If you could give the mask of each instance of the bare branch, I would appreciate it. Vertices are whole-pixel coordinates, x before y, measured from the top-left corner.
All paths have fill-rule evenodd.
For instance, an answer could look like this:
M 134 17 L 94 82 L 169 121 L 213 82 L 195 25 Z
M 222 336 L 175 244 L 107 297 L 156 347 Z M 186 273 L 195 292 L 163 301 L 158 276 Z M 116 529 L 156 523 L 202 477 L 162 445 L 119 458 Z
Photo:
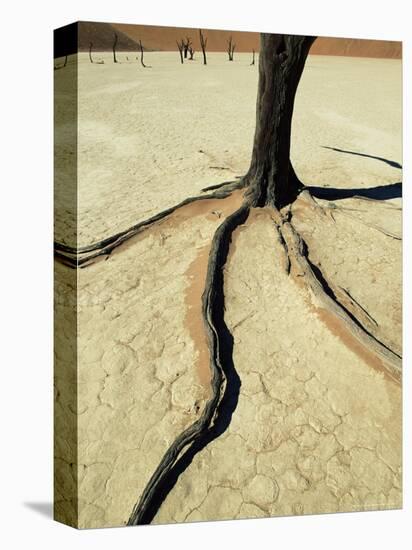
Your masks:
M 251 65 L 255 65 L 255 51 L 253 48 L 253 52 L 252 61 L 250 65 L 253 66 Z
M 113 48 L 113 57 L 114 63 L 117 63 L 116 52 L 116 48 L 118 40 L 118 36 L 115 32 L 114 34 L 114 40 L 112 50 Z
M 176 40 L 176 42 L 179 52 L 182 65 L 184 63 L 183 54 L 184 45 L 184 41 L 182 38 L 180 42 Z
M 144 68 L 152 68 L 149 66 L 145 65 L 144 60 L 144 49 L 141 40 L 139 40 L 140 48 L 141 52 L 141 56 L 140 59 L 141 63 Z
M 200 43 L 203 55 L 204 66 L 205 65 L 207 64 L 206 52 L 207 40 L 204 36 L 201 29 L 199 29 Z
M 185 40 L 182 39 L 183 48 L 184 54 L 184 58 L 186 59 L 190 47 L 192 43 L 191 39 L 188 35 Z

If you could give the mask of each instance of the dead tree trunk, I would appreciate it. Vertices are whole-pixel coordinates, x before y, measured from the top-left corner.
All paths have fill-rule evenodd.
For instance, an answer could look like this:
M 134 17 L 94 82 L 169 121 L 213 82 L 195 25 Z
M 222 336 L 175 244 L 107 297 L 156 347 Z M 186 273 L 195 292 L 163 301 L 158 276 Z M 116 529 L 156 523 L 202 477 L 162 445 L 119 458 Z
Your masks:
M 114 63 L 117 63 L 116 52 L 116 48 L 118 40 L 118 36 L 115 32 L 114 34 L 114 40 L 112 50 L 113 48 L 113 57 Z
M 150 66 L 145 65 L 144 60 L 144 49 L 141 40 L 139 40 L 141 55 L 140 59 L 141 63 L 141 64 L 144 68 L 148 68 Z
M 189 52 L 190 56 L 189 60 L 194 60 L 194 55 L 195 51 L 191 45 L 189 48 Z
M 248 187 L 247 195 L 251 206 L 271 205 L 280 208 L 294 201 L 302 186 L 294 171 L 289 159 L 292 116 L 296 91 L 310 47 L 315 37 L 285 35 L 261 34 L 261 44 L 259 62 L 259 78 L 256 114 L 256 124 L 252 156 L 250 167 L 245 177 L 245 182 Z
M 179 52 L 182 65 L 184 62 L 183 53 L 184 45 L 183 38 L 180 42 L 176 41 L 176 42 Z
M 207 63 L 206 52 L 207 40 L 204 36 L 201 29 L 199 29 L 200 43 L 203 55 L 203 60 L 205 66 Z
M 92 55 L 91 55 L 93 44 L 94 43 L 90 42 L 89 47 L 89 58 L 91 63 L 93 63 Z
M 250 65 L 253 66 L 251 65 L 255 65 L 255 50 L 253 50 L 252 57 L 252 61 Z
M 64 67 L 66 67 L 68 59 L 68 55 L 66 53 L 65 60 L 63 66 Z
M 187 54 L 188 56 L 189 49 L 191 45 L 191 41 L 190 37 L 186 37 L 186 41 L 181 40 L 183 44 L 184 58 L 187 59 Z
M 236 44 L 233 43 L 233 40 L 231 35 L 228 41 L 228 49 L 227 49 L 229 61 L 233 61 L 233 57 Z

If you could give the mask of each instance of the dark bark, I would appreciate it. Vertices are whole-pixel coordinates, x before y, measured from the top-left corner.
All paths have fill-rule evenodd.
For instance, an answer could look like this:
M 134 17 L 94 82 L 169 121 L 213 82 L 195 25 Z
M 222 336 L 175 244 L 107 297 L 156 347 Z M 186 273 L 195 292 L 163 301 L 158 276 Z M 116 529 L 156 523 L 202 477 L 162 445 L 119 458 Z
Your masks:
M 183 65 L 184 61 L 183 55 L 184 43 L 182 39 L 180 42 L 176 41 L 177 46 L 179 51 L 181 62 Z
M 189 60 L 194 60 L 194 55 L 195 51 L 191 45 L 189 48 L 189 52 L 190 56 Z
M 115 32 L 114 36 L 114 40 L 112 50 L 113 48 L 113 57 L 114 63 L 117 63 L 116 52 L 116 48 L 118 40 L 118 36 Z
M 55 258 L 64 264 L 73 268 L 84 267 L 91 264 L 97 259 L 104 256 L 108 257 L 112 251 L 145 229 L 179 209 L 195 201 L 213 199 L 223 199 L 229 196 L 235 189 L 239 189 L 243 187 L 242 182 L 232 181 L 228 181 L 221 184 L 215 185 L 202 191 L 219 189 L 221 186 L 226 188 L 213 193 L 191 197 L 184 200 L 176 205 L 164 210 L 145 220 L 141 221 L 129 228 L 92 244 L 80 247 L 73 247 L 57 241 L 55 241 Z
M 303 187 L 290 164 L 290 150 L 291 126 L 295 95 L 310 47 L 316 37 L 285 35 L 261 34 L 261 44 L 259 60 L 259 78 L 256 114 L 256 125 L 251 163 L 245 178 L 248 184 L 247 196 L 252 206 L 272 205 L 280 208 L 292 202 Z
M 204 36 L 201 29 L 199 29 L 199 31 L 200 43 L 203 55 L 203 60 L 205 66 L 207 63 L 206 52 L 207 40 Z
M 233 42 L 232 36 L 231 35 L 228 41 L 228 49 L 227 49 L 229 61 L 233 61 L 233 59 L 235 47 L 236 46 Z
M 190 37 L 186 37 L 186 41 L 183 41 L 182 39 L 183 45 L 184 57 L 186 60 L 189 50 L 190 52 L 191 41 Z
M 255 50 L 253 50 L 252 59 L 251 66 L 254 65 L 255 65 Z
M 91 63 L 93 63 L 92 55 L 91 55 L 93 44 L 94 43 L 90 42 L 89 47 L 89 58 Z
M 144 60 L 144 49 L 141 40 L 139 40 L 141 55 L 140 59 L 141 63 L 141 65 L 145 68 L 150 68 L 149 66 L 145 65 Z
M 199 419 L 186 429 L 175 439 L 166 452 L 133 509 L 128 521 L 127 525 L 137 525 L 150 523 L 164 500 L 175 484 L 180 475 L 190 464 L 194 456 L 209 443 L 224 433 L 231 421 L 231 416 L 237 405 L 240 386 L 240 380 L 235 370 L 232 357 L 233 339 L 224 321 L 224 271 L 233 231 L 247 220 L 249 208 L 244 204 L 221 224 L 214 235 L 209 256 L 204 293 L 202 297 L 202 314 L 210 352 L 211 386 L 212 393 Z

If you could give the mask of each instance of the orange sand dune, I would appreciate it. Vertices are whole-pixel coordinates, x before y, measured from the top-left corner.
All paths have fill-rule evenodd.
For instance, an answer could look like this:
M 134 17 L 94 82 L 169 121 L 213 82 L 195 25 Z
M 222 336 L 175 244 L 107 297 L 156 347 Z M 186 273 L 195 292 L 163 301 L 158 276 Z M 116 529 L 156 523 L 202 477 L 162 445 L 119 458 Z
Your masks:
M 359 39 L 319 37 L 311 48 L 311 54 L 332 55 L 338 55 L 358 57 L 402 58 L 402 42 Z M 190 36 L 195 50 L 200 51 L 199 29 L 187 28 L 124 24 L 114 24 L 113 26 L 135 41 L 141 40 L 146 49 L 171 51 L 177 48 L 176 41 Z M 207 29 L 203 32 L 207 40 L 207 51 L 226 51 L 228 39 L 232 36 L 237 52 L 249 52 L 253 50 L 259 51 L 259 33 L 239 31 L 212 30 Z

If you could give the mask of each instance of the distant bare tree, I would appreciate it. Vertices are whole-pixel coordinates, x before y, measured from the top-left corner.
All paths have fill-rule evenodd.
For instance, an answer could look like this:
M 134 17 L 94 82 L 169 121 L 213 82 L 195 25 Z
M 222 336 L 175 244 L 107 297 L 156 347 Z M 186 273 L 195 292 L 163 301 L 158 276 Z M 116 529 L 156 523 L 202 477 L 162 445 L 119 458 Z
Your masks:
M 189 52 L 190 56 L 189 60 L 194 60 L 194 55 L 195 51 L 191 45 L 189 48 Z
M 182 65 L 184 62 L 183 54 L 184 46 L 184 41 L 182 38 L 181 41 L 176 41 L 176 42 L 179 52 Z
M 252 61 L 250 65 L 253 66 L 251 65 L 255 65 L 255 50 L 253 50 L 253 52 Z
M 229 61 L 233 61 L 234 52 L 236 45 L 233 41 L 232 37 L 231 35 L 228 41 L 228 47 L 227 51 L 228 53 Z
M 207 64 L 206 52 L 207 40 L 204 36 L 201 29 L 199 29 L 200 43 L 203 55 L 204 66 L 205 65 Z
M 93 63 L 92 55 L 91 55 L 93 44 L 94 43 L 90 42 L 89 47 L 89 58 L 91 63 Z
M 183 45 L 184 57 L 186 60 L 188 53 L 189 49 L 192 43 L 191 40 L 191 38 L 187 36 L 185 41 L 183 40 L 182 39 Z
M 141 40 L 139 40 L 141 55 L 140 59 L 141 63 L 144 68 L 152 68 L 149 66 L 145 65 L 144 60 L 144 49 Z
M 67 60 L 68 56 L 66 54 L 65 59 L 65 60 L 63 64 L 61 65 L 54 66 L 54 70 L 56 70 L 64 68 L 67 64 Z
M 118 36 L 115 32 L 114 34 L 114 40 L 112 50 L 113 48 L 113 57 L 114 63 L 117 63 L 116 54 L 116 47 L 118 40 Z

